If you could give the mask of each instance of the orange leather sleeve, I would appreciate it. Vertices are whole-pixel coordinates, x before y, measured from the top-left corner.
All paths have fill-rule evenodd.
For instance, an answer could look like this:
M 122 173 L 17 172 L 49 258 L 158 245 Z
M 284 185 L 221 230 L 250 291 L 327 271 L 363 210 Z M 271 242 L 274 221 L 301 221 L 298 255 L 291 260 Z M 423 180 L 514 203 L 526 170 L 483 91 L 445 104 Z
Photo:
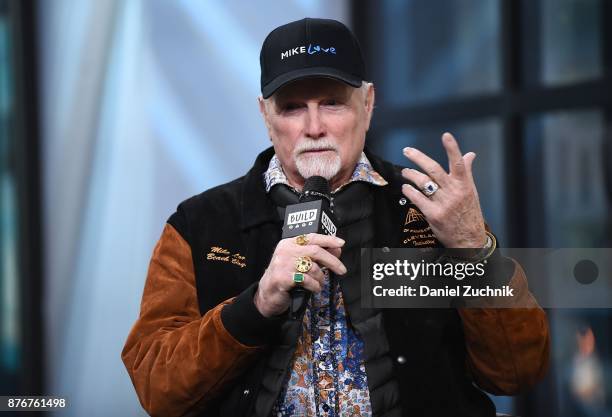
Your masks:
M 142 406 L 152 416 L 179 416 L 204 407 L 224 385 L 236 378 L 260 349 L 240 343 L 225 328 L 221 319 L 221 311 L 225 305 L 231 303 L 233 299 L 223 302 L 202 316 L 198 306 L 192 257 L 190 246 L 171 225 L 167 224 L 154 250 L 150 263 L 141 304 L 140 315 L 130 332 L 121 354 L 122 359 L 130 376 Z
M 532 386 L 544 376 L 548 367 L 550 348 L 550 337 L 547 316 L 529 291 L 525 274 L 521 266 L 514 261 L 514 272 L 508 285 L 515 290 L 517 304 L 523 308 L 458 308 L 463 324 L 468 356 L 468 366 L 477 384 L 490 393 L 498 395 L 515 395 Z

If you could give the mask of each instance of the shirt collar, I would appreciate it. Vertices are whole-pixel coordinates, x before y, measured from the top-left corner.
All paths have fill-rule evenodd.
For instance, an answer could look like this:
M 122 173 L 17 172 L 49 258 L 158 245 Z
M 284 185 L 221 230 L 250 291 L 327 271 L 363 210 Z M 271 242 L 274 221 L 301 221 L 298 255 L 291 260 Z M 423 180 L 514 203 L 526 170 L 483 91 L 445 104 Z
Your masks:
M 370 162 L 363 151 L 347 184 L 356 181 L 363 181 L 378 186 L 383 186 L 388 184 L 386 180 L 376 171 L 373 168 Z M 263 174 L 266 193 L 269 192 L 274 185 L 283 184 L 290 186 L 281 165 L 280 161 L 275 153 L 270 162 L 268 168 Z M 338 192 L 345 184 L 343 184 L 332 192 L 334 193 Z

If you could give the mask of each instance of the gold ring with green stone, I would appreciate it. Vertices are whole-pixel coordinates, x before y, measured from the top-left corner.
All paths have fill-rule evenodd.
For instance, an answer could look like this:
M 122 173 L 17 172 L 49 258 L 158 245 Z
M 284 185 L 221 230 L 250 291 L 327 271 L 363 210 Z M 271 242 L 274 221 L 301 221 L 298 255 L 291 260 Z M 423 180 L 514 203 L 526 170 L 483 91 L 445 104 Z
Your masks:
M 293 279 L 293 283 L 294 281 L 295 286 L 303 286 L 304 281 L 305 277 L 303 273 L 299 272 L 294 272 L 292 273 Z

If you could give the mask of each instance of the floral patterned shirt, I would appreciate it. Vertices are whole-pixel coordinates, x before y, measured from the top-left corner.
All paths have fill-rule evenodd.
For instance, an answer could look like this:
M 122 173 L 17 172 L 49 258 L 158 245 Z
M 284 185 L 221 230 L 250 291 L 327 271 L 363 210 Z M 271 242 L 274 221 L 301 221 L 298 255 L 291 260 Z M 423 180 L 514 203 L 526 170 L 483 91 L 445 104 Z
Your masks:
M 339 283 L 326 274 L 322 291 L 311 296 L 302 322 L 302 332 L 299 338 L 287 381 L 273 409 L 273 415 L 280 417 L 298 416 L 303 417 L 371 416 L 372 412 L 363 357 L 364 347 L 363 341 L 348 323 L 342 292 Z M 372 167 L 363 151 L 349 182 L 364 181 L 380 186 L 388 184 Z M 278 158 L 274 155 L 264 176 L 267 193 L 276 183 L 289 185 Z M 333 192 L 340 191 L 342 186 Z

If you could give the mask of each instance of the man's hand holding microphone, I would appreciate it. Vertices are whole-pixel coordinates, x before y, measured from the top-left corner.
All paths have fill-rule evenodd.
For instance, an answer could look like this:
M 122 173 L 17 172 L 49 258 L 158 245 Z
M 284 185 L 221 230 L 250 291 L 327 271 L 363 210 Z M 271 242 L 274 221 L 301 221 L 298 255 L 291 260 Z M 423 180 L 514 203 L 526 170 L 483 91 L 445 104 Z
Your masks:
M 338 275 L 344 275 L 347 271 L 346 266 L 340 261 L 341 249 L 345 243 L 343 239 L 333 236 L 315 233 L 282 239 L 276 247 L 269 265 L 259 283 L 254 302 L 260 313 L 265 317 L 270 317 L 282 314 L 288 309 L 291 300 L 290 291 L 297 285 L 293 277 L 296 270 L 296 265 L 301 257 L 311 257 L 312 265 L 308 271 L 303 274 L 303 281 L 300 285 L 305 289 L 314 293 L 321 292 L 325 275 L 323 268 L 327 268 Z

